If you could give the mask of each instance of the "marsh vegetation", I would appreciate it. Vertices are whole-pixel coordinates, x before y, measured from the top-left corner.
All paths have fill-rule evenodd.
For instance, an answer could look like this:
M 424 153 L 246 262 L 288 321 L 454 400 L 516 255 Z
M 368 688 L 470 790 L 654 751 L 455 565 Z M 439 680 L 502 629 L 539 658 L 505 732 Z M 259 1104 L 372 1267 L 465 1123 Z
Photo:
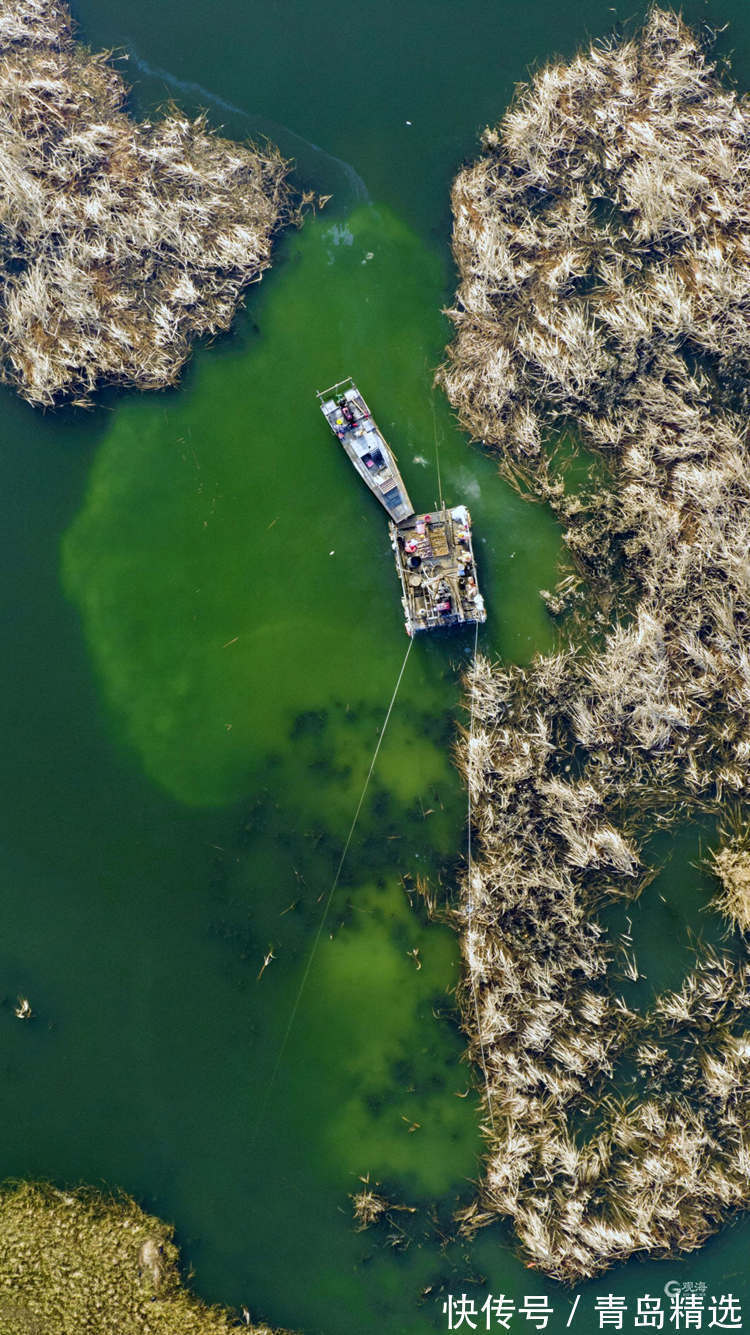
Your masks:
M 4 377 L 31 403 L 49 407 L 64 399 L 87 405 L 97 384 L 105 382 L 150 389 L 174 384 L 196 338 L 228 328 L 243 290 L 269 267 L 273 234 L 293 213 L 287 163 L 272 145 L 231 143 L 211 131 L 204 117 L 192 119 L 173 109 L 156 121 L 135 121 L 127 111 L 127 87 L 107 53 L 94 53 L 73 39 L 67 7 L 49 0 L 0 0 L 0 175 L 3 199 L 0 241 L 0 360 Z
M 464 427 L 497 454 L 501 473 L 552 507 L 562 524 L 573 569 L 549 603 L 561 617 L 560 648 L 521 671 L 479 658 L 467 681 L 475 724 L 460 744 L 460 763 L 471 793 L 476 848 L 457 914 L 466 966 L 462 1011 L 473 1054 L 485 1071 L 487 1157 L 478 1199 L 463 1216 L 466 1229 L 509 1216 L 526 1261 L 567 1282 L 574 1283 L 636 1253 L 665 1254 L 697 1247 L 731 1214 L 750 1205 L 748 967 L 741 950 L 701 951 L 682 988 L 658 996 L 646 1014 L 634 1010 L 619 996 L 613 966 L 615 948 L 596 915 L 600 905 L 640 893 L 650 877 L 642 849 L 649 832 L 734 805 L 740 828 L 714 859 L 723 886 L 719 907 L 741 931 L 748 929 L 748 856 L 743 844 L 750 763 L 750 488 L 746 428 L 750 335 L 750 105 L 720 80 L 697 39 L 674 13 L 655 8 L 635 38 L 598 43 L 569 62 L 547 66 L 522 88 L 499 126 L 484 133 L 482 154 L 453 184 L 454 250 L 461 280 L 451 317 L 457 330 L 440 377 Z M 576 436 L 601 462 L 589 481 L 566 487 L 554 442 Z M 611 1080 L 625 1058 L 639 1070 L 639 1096 L 614 1097 Z
M 41 1184 L 9 1184 L 0 1189 L 0 1325 L 4 1335 L 36 1335 L 53 1330 L 60 1335 L 166 1335 L 222 1335 L 241 1328 L 253 1335 L 273 1335 L 268 1326 L 251 1324 L 249 1312 L 237 1313 L 203 1304 L 183 1287 L 178 1268 L 179 1257 L 171 1227 L 143 1212 L 128 1196 L 109 1197 L 90 1190 L 63 1191 Z

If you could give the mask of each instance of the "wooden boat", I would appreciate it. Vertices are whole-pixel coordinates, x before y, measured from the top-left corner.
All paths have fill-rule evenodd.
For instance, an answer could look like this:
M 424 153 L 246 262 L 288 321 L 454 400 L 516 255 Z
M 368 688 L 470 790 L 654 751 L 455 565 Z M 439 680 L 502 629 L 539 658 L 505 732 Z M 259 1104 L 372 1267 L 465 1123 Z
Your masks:
M 383 506 L 391 519 L 398 524 L 414 514 L 414 508 L 409 498 L 394 455 L 374 421 L 366 402 L 350 377 L 317 394 L 321 409 L 333 433 L 337 437 L 358 473 Z
M 471 518 L 467 507 L 461 505 L 415 516 L 399 525 L 390 524 L 391 541 L 402 588 L 402 604 L 405 615 L 405 626 L 408 636 L 435 629 L 483 624 L 486 620 L 486 609 L 477 582 L 472 540 Z

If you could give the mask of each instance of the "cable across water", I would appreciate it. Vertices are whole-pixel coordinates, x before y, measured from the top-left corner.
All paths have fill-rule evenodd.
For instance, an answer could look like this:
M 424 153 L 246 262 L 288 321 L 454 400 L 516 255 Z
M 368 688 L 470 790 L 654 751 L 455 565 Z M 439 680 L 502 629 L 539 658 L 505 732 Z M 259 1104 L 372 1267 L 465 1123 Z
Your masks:
M 475 680 L 479 623 L 476 622 L 471 671 L 471 690 L 470 723 L 468 746 L 467 787 L 467 934 L 471 930 L 473 909 L 472 858 L 472 789 L 473 767 L 473 747 L 475 707 Z M 469 959 L 468 965 L 482 1065 L 490 1123 L 494 1132 L 494 1121 L 484 1045 L 482 1037 L 475 976 Z
M 362 790 L 332 884 L 326 898 L 323 910 L 312 945 L 294 1000 L 272 1073 L 267 1083 L 251 1138 L 251 1145 L 255 1142 L 267 1108 L 271 1092 L 274 1086 L 314 959 L 342 871 L 392 712 L 414 641 L 410 638 Z
M 437 424 L 434 397 L 434 389 L 431 396 L 431 407 L 432 411 L 436 469 L 441 512 L 445 509 L 442 488 Z

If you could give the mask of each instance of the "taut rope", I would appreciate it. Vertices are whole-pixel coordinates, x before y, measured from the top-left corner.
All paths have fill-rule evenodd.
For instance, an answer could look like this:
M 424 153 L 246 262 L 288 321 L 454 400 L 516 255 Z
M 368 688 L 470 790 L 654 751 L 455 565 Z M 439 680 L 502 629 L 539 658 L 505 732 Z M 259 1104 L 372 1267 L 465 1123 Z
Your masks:
M 468 887 L 467 904 L 467 935 L 471 928 L 473 908 L 472 859 L 472 809 L 473 743 L 475 708 L 475 679 L 479 623 L 476 622 L 471 672 L 472 674 L 469 739 L 468 747 L 467 786 L 467 882 Z M 494 1132 L 494 1120 L 485 1052 L 481 1028 L 475 976 L 470 961 L 467 961 L 470 975 L 477 1033 L 480 1049 L 490 1123 Z
M 251 1139 L 251 1146 L 255 1142 L 267 1108 L 271 1092 L 276 1081 L 286 1047 L 293 1027 L 301 1000 L 341 874 L 391 715 L 413 644 L 414 639 L 410 638 L 368 771 L 332 884 L 326 898 L 322 914 L 317 929 L 294 1000 L 272 1073 L 267 1083 L 256 1120 Z

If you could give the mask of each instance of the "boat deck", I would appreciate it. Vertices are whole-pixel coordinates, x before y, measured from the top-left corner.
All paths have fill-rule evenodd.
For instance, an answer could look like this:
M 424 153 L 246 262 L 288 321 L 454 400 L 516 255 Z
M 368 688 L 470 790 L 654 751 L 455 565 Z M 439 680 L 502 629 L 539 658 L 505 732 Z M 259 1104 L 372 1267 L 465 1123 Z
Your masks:
M 436 629 L 476 625 L 486 622 L 485 604 L 478 588 L 472 542 L 471 516 L 466 506 L 443 507 L 428 514 L 416 515 L 393 453 L 373 419 L 370 410 L 351 377 L 317 393 L 321 411 L 360 476 L 389 514 L 391 543 L 401 584 L 406 631 L 409 636 Z
M 424 631 L 486 622 L 485 604 L 477 585 L 472 539 L 470 512 L 461 505 L 422 515 L 415 515 L 398 526 L 391 524 L 390 533 L 402 589 L 406 630 L 410 636 Z
M 395 455 L 375 423 L 368 407 L 353 381 L 347 379 L 318 394 L 321 408 L 331 429 L 342 445 L 354 467 L 395 523 L 401 523 L 415 513 L 396 462 Z

